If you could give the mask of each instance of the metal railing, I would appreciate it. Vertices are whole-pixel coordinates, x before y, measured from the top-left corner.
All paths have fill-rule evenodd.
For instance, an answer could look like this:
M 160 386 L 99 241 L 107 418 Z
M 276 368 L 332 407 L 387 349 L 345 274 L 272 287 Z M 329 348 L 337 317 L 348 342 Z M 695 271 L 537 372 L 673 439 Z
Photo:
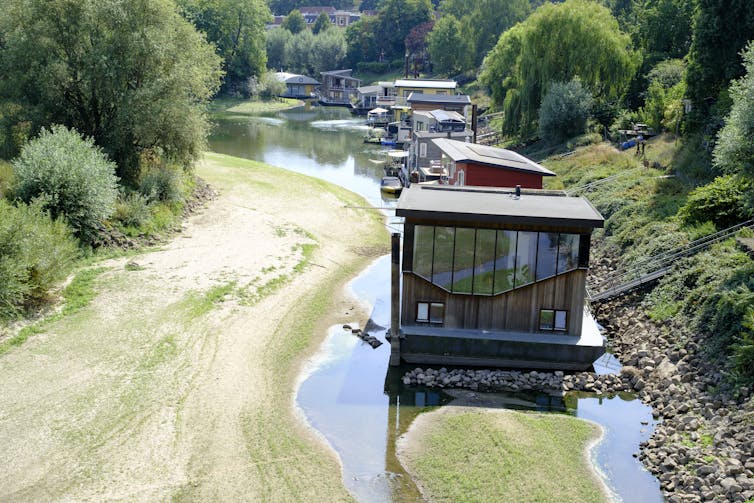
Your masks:
M 587 288 L 587 296 L 590 301 L 603 300 L 625 293 L 639 286 L 658 279 L 671 270 L 677 261 L 705 250 L 714 244 L 728 239 L 744 228 L 754 228 L 754 219 L 752 219 L 698 239 L 677 248 L 640 260 L 629 265 L 612 271 L 609 278 Z

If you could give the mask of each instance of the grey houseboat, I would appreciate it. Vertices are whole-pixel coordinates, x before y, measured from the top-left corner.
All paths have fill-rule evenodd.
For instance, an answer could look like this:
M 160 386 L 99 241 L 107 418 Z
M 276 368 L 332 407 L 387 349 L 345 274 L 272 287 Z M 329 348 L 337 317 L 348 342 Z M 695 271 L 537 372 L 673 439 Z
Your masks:
M 592 229 L 603 226 L 603 218 L 586 199 L 556 191 L 415 185 L 403 191 L 395 215 L 405 217 L 400 292 L 397 296 L 397 246 L 394 241 L 393 308 L 392 327 L 399 326 L 400 337 L 391 337 L 391 363 L 449 364 L 573 370 L 587 369 L 605 352 L 604 341 L 593 319 L 585 314 L 585 289 Z

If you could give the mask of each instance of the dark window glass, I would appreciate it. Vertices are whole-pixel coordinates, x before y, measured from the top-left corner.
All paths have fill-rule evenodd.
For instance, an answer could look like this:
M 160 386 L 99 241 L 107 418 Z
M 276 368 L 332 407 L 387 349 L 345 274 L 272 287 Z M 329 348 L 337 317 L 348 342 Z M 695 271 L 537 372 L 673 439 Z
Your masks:
M 471 293 L 473 281 L 475 241 L 475 230 L 468 228 L 457 228 L 455 232 L 455 246 L 453 267 L 454 271 L 452 292 L 456 293 Z
M 493 293 L 493 283 L 494 271 L 495 251 L 496 231 L 489 229 L 479 229 L 476 233 L 476 246 L 474 268 L 474 282 L 473 289 L 475 294 L 480 294 L 489 295 Z
M 539 233 L 537 253 L 536 278 L 537 281 L 554 276 L 556 272 L 558 237 L 558 233 Z
M 577 268 L 579 263 L 579 235 L 575 234 L 559 234 L 558 255 L 558 260 L 557 273 L 559 274 L 564 273 Z
M 434 227 L 428 226 L 422 226 L 416 225 L 414 231 L 413 269 L 414 273 L 425 278 L 430 281 L 432 272 L 432 259 L 434 236 Z
M 540 311 L 539 330 L 545 330 L 550 331 L 554 329 L 554 324 L 555 312 L 552 310 L 548 310 L 544 309 Z
M 494 264 L 495 268 L 494 281 L 494 293 L 497 294 L 511 290 L 514 285 L 515 259 L 517 236 L 517 231 L 497 231 L 497 243 Z
M 523 286 L 534 282 L 534 276 L 536 261 L 537 242 L 538 232 L 519 231 L 518 234 L 518 239 L 516 251 L 516 258 L 515 287 Z
M 444 320 L 444 303 L 434 303 L 430 303 L 429 318 L 430 323 L 435 323 L 442 324 Z
M 450 290 L 452 284 L 453 256 L 455 228 L 451 227 L 435 227 L 434 250 L 434 257 L 432 278 L 432 282 L 438 286 Z

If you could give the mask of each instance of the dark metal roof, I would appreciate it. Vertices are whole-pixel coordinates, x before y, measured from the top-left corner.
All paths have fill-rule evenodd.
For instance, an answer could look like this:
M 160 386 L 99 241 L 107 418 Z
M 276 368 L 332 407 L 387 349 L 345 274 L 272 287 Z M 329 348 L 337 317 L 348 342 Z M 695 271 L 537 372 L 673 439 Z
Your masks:
M 448 139 L 441 139 L 432 140 L 442 152 L 456 162 L 471 162 L 493 167 L 537 174 L 544 176 L 555 176 L 555 173 L 535 162 L 513 151 L 494 147 Z
M 604 226 L 604 219 L 586 198 L 566 196 L 563 192 L 523 189 L 520 197 L 516 199 L 514 189 L 507 189 L 480 187 L 462 187 L 414 184 L 403 190 L 396 209 L 396 216 L 418 219 L 433 219 L 454 222 L 557 226 L 590 229 Z
M 441 104 L 464 105 L 470 105 L 471 101 L 469 95 L 452 95 L 428 94 L 413 92 L 407 97 L 407 102 Z

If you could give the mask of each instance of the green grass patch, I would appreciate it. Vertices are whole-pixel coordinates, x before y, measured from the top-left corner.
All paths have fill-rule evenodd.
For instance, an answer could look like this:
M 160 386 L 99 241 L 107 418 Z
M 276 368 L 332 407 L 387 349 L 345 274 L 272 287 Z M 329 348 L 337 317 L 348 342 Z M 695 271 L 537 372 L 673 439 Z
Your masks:
M 0 356 L 14 347 L 21 345 L 32 336 L 43 332 L 48 325 L 74 313 L 89 305 L 96 295 L 95 284 L 97 278 L 108 268 L 100 267 L 80 271 L 63 291 L 64 305 L 60 312 L 44 318 L 23 328 L 14 336 L 0 344 Z
M 464 502 L 485 502 L 499 500 L 502 494 L 506 501 L 527 502 L 555 501 L 564 502 L 600 502 L 606 499 L 599 482 L 589 465 L 585 451 L 586 445 L 599 434 L 595 425 L 569 416 L 508 411 L 500 412 L 466 411 L 458 413 L 441 414 L 422 431 L 418 440 L 419 453 L 411 463 L 412 470 L 432 501 Z
M 248 114 L 257 114 L 285 110 L 305 105 L 303 101 L 297 99 L 287 98 L 277 98 L 269 100 L 248 100 L 228 98 L 221 98 L 213 101 L 209 107 L 209 111 L 216 114 L 225 113 Z
M 224 302 L 235 292 L 237 283 L 234 280 L 223 284 L 216 285 L 205 292 L 191 292 L 178 304 L 177 308 L 183 311 L 188 321 L 196 319 L 212 311 L 215 307 Z

